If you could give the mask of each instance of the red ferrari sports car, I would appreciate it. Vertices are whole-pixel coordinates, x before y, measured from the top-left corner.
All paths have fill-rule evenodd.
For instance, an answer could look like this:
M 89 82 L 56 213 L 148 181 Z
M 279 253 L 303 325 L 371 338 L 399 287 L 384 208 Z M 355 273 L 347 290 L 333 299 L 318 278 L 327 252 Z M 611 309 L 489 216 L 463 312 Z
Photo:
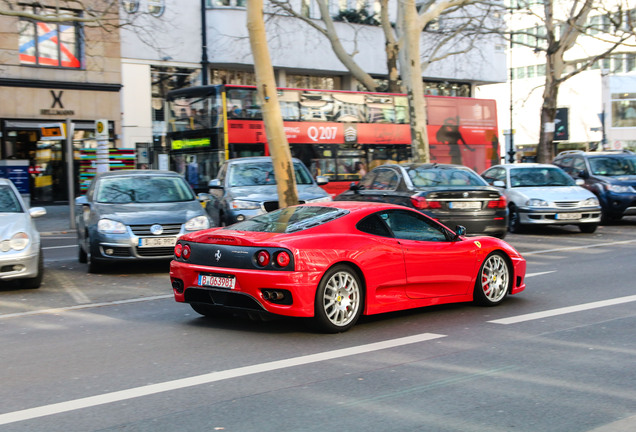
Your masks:
M 361 202 L 330 202 L 294 206 L 272 212 L 226 227 L 209 229 L 184 235 L 177 242 L 170 268 L 170 276 L 176 301 L 189 303 L 196 312 L 208 316 L 223 310 L 236 310 L 299 317 L 313 317 L 315 323 L 325 332 L 341 332 L 350 329 L 360 316 L 447 303 L 473 301 L 486 306 L 498 305 L 508 294 L 520 293 L 525 287 L 526 260 L 505 241 L 491 237 L 465 237 L 464 227 L 457 227 L 455 232 L 421 213 L 399 205 Z

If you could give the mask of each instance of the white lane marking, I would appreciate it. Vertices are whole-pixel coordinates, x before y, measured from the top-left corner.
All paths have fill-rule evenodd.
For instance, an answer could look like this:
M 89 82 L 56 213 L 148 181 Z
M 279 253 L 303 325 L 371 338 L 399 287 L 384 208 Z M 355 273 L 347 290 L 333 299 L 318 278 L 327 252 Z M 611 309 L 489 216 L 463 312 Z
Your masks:
M 548 271 L 532 273 L 526 274 L 525 277 L 526 278 L 530 277 L 543 275 L 553 273 L 557 271 L 555 270 L 551 271 Z
M 490 323 L 501 324 L 505 325 L 540 319 L 555 316 L 577 312 L 598 308 L 632 302 L 636 301 L 636 295 L 623 297 L 588 303 L 538 312 L 532 313 L 506 318 L 489 321 Z
M 56 249 L 69 248 L 76 248 L 79 246 L 77 245 L 65 245 L 61 246 L 51 246 L 41 248 L 44 250 Z
M 81 409 L 165 392 L 245 376 L 319 362 L 413 344 L 445 337 L 446 335 L 424 333 L 416 335 L 363 345 L 319 353 L 221 371 L 149 385 L 83 398 L 7 413 L 0 415 L 0 425 L 12 423 Z
M 173 298 L 173 294 L 162 295 L 147 297 L 108 302 L 83 304 L 67 307 L 31 311 L 5 314 L 0 314 L 0 319 L 13 318 L 41 314 L 53 314 L 67 311 L 100 307 L 107 306 L 118 305 L 141 302 L 156 300 L 160 299 Z
M 586 249 L 598 247 L 608 246 L 612 246 L 636 242 L 636 238 L 635 240 L 629 240 L 612 242 L 604 243 L 593 244 L 580 246 L 575 246 L 560 248 L 542 250 L 529 252 L 524 252 L 520 254 L 523 256 L 534 255 L 548 253 L 574 250 L 581 249 Z

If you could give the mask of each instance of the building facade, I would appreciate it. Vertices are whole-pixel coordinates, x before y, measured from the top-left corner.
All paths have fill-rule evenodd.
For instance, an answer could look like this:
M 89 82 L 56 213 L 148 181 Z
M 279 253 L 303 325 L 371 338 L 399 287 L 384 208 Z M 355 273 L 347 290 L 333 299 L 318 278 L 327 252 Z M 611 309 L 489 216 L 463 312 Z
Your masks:
M 120 37 L 117 27 L 97 27 L 81 19 L 88 17 L 87 10 L 69 9 L 56 11 L 56 1 L 39 1 L 37 6 L 16 2 L 16 7 L 27 13 L 23 16 L 0 16 L 0 158 L 6 165 L 25 164 L 28 168 L 28 192 L 32 203 L 52 203 L 69 199 L 67 154 L 74 154 L 73 166 L 78 167 L 81 148 L 96 147 L 94 136 L 95 120 L 108 119 L 111 139 L 110 145 L 114 147 L 119 144 L 117 138 L 121 133 L 121 78 Z M 67 17 L 69 21 L 49 22 L 45 18 L 53 14 Z M 117 8 L 104 18 L 117 21 Z M 68 152 L 66 134 L 70 134 L 73 150 Z M 85 4 L 98 8 L 103 2 L 94 1 Z
M 165 167 L 162 157 L 168 152 L 165 139 L 166 127 L 163 103 L 168 90 L 202 84 L 201 69 L 205 69 L 207 83 L 255 85 L 253 63 L 246 24 L 245 0 L 165 1 L 125 0 L 121 20 L 136 24 L 122 29 L 122 63 L 123 101 L 122 146 L 140 149 L 138 155 L 148 150 L 148 163 L 155 167 Z M 326 37 L 299 19 L 276 13 L 266 1 L 266 22 L 270 55 L 279 87 L 342 90 L 363 90 L 335 55 Z M 488 36 L 473 50 L 460 56 L 452 56 L 430 65 L 422 74 L 429 94 L 472 97 L 477 84 L 502 82 L 506 80 L 505 45 L 501 38 Z M 354 58 L 364 70 L 380 81 L 387 76 L 384 36 L 380 26 L 334 22 L 347 52 L 357 52 Z M 333 16 L 358 7 L 359 2 L 334 1 L 329 4 Z M 320 17 L 315 2 L 293 2 L 302 13 L 314 19 Z M 378 2 L 368 2 L 366 6 L 370 15 L 377 10 Z M 424 32 L 422 38 L 423 52 L 430 44 Z M 152 13 L 151 6 L 162 5 Z
M 571 73 L 588 62 L 592 62 L 588 68 L 568 79 L 560 86 L 557 104 L 558 109 L 554 127 L 556 152 L 567 150 L 636 150 L 636 50 L 633 36 L 619 46 L 606 58 L 594 61 L 595 57 L 608 49 L 618 36 L 633 31 L 636 24 L 636 9 L 625 7 L 627 3 L 616 0 L 591 11 L 586 24 L 586 34 L 579 36 L 576 45 L 566 53 L 565 75 Z M 540 117 L 546 73 L 545 46 L 545 22 L 538 17 L 543 16 L 543 4 L 539 2 L 516 2 L 523 3 L 523 8 L 514 12 L 509 18 L 508 23 L 512 38 L 507 50 L 509 66 L 508 82 L 499 84 L 483 86 L 477 90 L 476 96 L 496 99 L 498 103 L 499 124 L 506 134 L 501 138 L 510 143 L 510 130 L 512 135 L 516 160 L 532 160 L 535 155 L 540 133 Z M 569 10 L 568 2 L 555 2 L 555 16 L 557 21 L 565 19 Z M 526 7 L 537 13 L 524 13 Z

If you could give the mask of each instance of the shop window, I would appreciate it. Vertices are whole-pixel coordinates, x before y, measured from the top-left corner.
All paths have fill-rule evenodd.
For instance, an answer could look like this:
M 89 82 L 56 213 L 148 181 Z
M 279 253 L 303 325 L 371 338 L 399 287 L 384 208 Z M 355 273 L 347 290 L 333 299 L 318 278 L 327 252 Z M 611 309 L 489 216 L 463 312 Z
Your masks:
M 48 67 L 81 68 L 82 41 L 80 24 L 71 20 L 71 18 L 79 17 L 78 13 L 69 10 L 44 8 L 33 6 L 24 6 L 24 10 L 37 16 L 52 16 L 64 18 L 69 17 L 69 22 L 46 22 L 35 19 L 21 18 L 19 24 L 19 56 L 21 64 Z
M 246 0 L 207 0 L 208 6 L 211 7 L 239 7 L 243 8 L 246 7 Z

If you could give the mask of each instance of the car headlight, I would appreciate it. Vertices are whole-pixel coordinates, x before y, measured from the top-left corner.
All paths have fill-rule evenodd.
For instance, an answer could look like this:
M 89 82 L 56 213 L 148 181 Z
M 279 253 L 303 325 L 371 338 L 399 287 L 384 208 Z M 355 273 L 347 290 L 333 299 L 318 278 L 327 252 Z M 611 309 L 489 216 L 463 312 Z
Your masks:
M 249 201 L 239 200 L 232 200 L 231 205 L 232 209 L 239 210 L 247 210 L 260 209 L 260 202 Z
M 108 219 L 101 219 L 98 221 L 97 228 L 98 232 L 108 234 L 119 234 L 126 233 L 126 227 L 122 222 L 115 221 Z
M 328 202 L 332 201 L 332 198 L 329 196 L 325 197 L 323 197 L 314 199 L 306 200 L 307 203 L 315 203 L 324 202 Z
M 599 202 L 597 198 L 596 197 L 592 197 L 583 201 L 582 204 L 584 206 L 598 206 L 599 204 Z
M 606 185 L 607 189 L 612 192 L 617 193 L 632 193 L 635 191 L 633 187 L 629 186 L 621 185 Z
M 546 201 L 541 199 L 529 199 L 526 203 L 527 206 L 532 207 L 548 207 L 549 205 L 550 204 Z
M 29 243 L 29 235 L 23 232 L 19 232 L 15 234 L 9 239 L 3 240 L 0 244 L 0 249 L 3 252 L 7 252 L 12 249 L 18 251 L 25 249 Z
M 185 231 L 196 231 L 209 228 L 210 225 L 209 220 L 206 216 L 198 216 L 188 220 L 185 224 Z

